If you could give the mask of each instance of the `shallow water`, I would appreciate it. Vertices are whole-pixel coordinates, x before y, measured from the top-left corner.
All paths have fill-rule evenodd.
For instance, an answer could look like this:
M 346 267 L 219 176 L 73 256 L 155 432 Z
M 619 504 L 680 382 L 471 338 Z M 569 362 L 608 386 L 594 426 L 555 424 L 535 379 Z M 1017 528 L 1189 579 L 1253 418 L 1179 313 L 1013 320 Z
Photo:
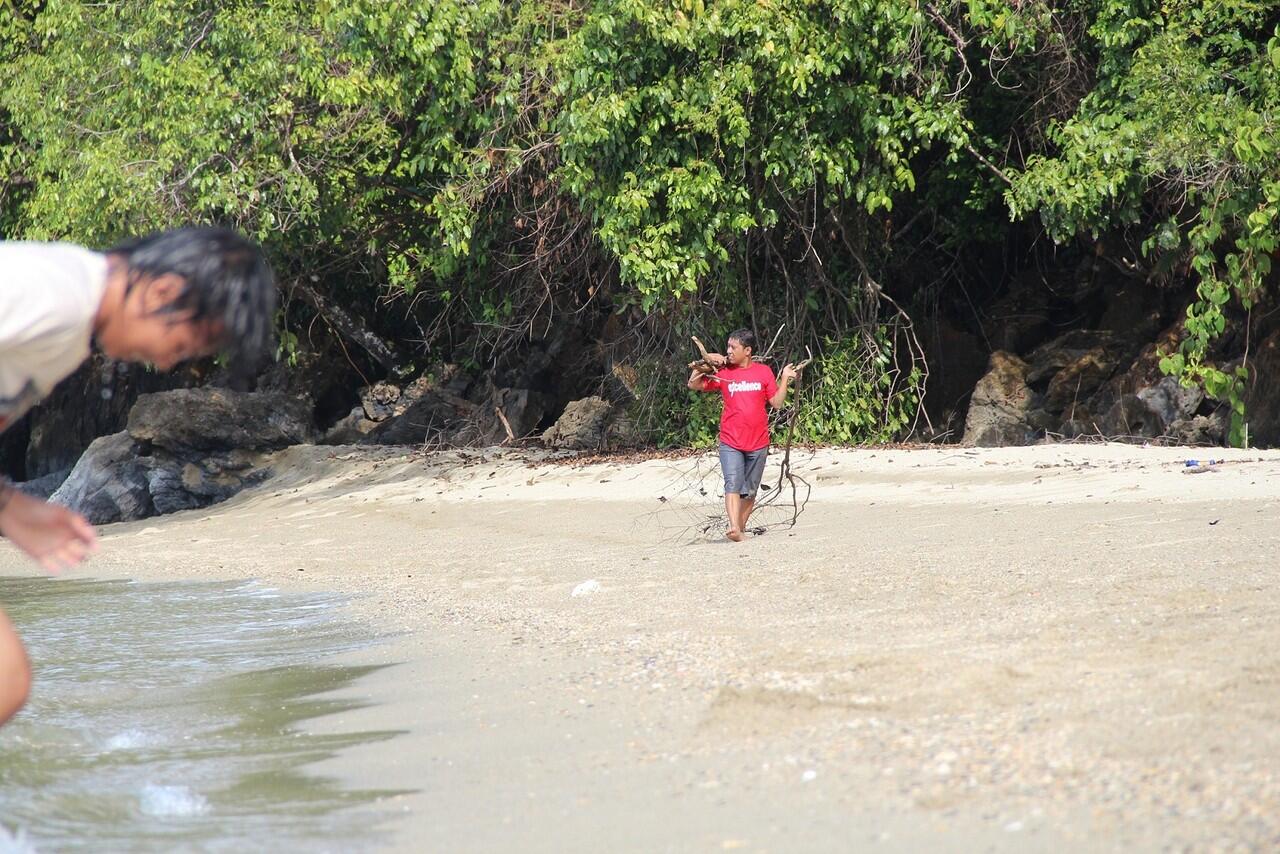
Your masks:
M 36 673 L 30 704 L 0 732 L 0 827 L 24 833 L 39 850 L 240 851 L 266 848 L 344 851 L 374 849 L 388 814 L 377 802 L 392 792 L 354 789 L 307 771 L 306 765 L 344 750 L 396 735 L 392 731 L 319 735 L 306 732 L 306 720 L 358 707 L 359 703 L 327 693 L 347 687 L 374 668 L 333 664 L 376 640 L 339 614 L 340 598 L 334 595 L 281 593 L 253 583 L 151 583 L 0 579 L 0 601 L 24 638 Z

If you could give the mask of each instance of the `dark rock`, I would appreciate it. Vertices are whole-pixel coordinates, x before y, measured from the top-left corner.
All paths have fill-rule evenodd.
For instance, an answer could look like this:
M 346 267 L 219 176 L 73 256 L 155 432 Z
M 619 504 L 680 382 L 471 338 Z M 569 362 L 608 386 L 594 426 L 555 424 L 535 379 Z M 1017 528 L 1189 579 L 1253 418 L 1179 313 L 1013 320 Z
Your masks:
M 1111 376 L 1117 365 L 1116 361 L 1104 348 L 1094 348 L 1081 353 L 1055 373 L 1046 390 L 1044 408 L 1050 412 L 1063 414 L 1069 418 L 1074 417 L 1077 409 Z
M 1043 408 L 1049 413 L 1063 415 L 1068 419 L 1075 417 L 1075 410 L 1086 400 L 1111 376 L 1120 360 L 1125 346 L 1112 333 L 1089 330 L 1076 330 L 1064 334 L 1038 347 L 1028 356 L 1029 368 L 1026 381 L 1033 390 L 1041 390 L 1044 394 Z
M 1113 338 L 1110 334 L 1089 330 L 1072 330 L 1039 345 L 1024 358 L 1028 364 L 1027 380 L 1030 385 L 1043 387 L 1058 372 L 1078 359 L 1082 355 L 1095 350 L 1107 348 Z
M 475 415 L 477 406 L 440 388 L 424 394 L 401 413 L 377 424 L 360 442 L 367 444 L 381 444 L 398 445 L 421 444 L 430 440 L 447 440 L 466 428 Z
M 364 381 L 348 354 L 333 344 L 333 339 L 329 339 L 325 348 L 317 351 L 307 347 L 300 347 L 292 352 L 289 358 L 271 362 L 256 379 L 253 390 L 260 392 L 273 392 L 308 401 L 312 406 L 312 422 L 319 425 L 330 425 L 359 403 L 358 388 Z M 208 385 L 222 385 L 239 390 L 245 390 L 211 378 Z
M 607 443 L 607 429 L 614 412 L 614 406 L 600 397 L 594 396 L 571 402 L 554 425 L 544 432 L 541 439 L 545 445 L 555 448 L 579 450 L 590 450 L 604 448 Z
M 494 387 L 491 381 L 487 380 L 473 387 L 472 394 L 476 405 L 472 416 L 466 425 L 453 436 L 453 443 L 463 445 L 495 445 L 524 439 L 535 432 L 546 413 L 547 400 L 543 394 L 527 389 Z
M 414 408 L 416 413 L 410 420 L 397 426 L 384 429 L 374 441 L 387 444 L 417 444 L 427 439 L 429 433 L 439 434 L 457 428 L 456 419 L 445 415 L 440 407 L 442 400 L 446 405 L 462 396 L 472 381 L 454 365 L 442 365 L 437 376 L 431 373 L 424 373 L 403 387 L 386 382 L 380 382 L 360 390 L 361 404 L 333 425 L 321 440 L 321 444 L 349 444 L 363 442 L 381 423 L 400 418 Z M 434 393 L 436 401 L 414 406 Z M 414 424 L 424 416 L 428 417 L 421 430 Z M 440 430 L 432 430 L 427 424 L 441 424 Z
M 1176 421 L 1191 417 L 1205 400 L 1205 394 L 1200 386 L 1184 387 L 1176 377 L 1166 376 L 1154 385 L 1139 391 L 1137 395 L 1158 418 L 1163 430 Z
M 1175 421 L 1168 427 L 1165 436 L 1177 444 L 1219 446 L 1225 445 L 1228 437 L 1229 425 L 1229 409 L 1223 405 L 1211 415 L 1200 415 Z
M 372 386 L 362 389 L 360 393 L 361 404 L 366 418 L 371 421 L 380 422 L 397 414 L 396 405 L 400 400 L 402 392 L 399 386 L 385 382 L 378 382 Z M 406 408 L 402 406 L 401 413 Z
M 166 392 L 141 396 L 129 414 L 127 431 L 136 441 L 175 452 L 241 450 L 270 450 L 308 442 L 311 438 L 310 412 L 306 402 L 284 394 L 265 392 L 239 392 L 207 387 Z
M 1131 438 L 1155 439 L 1165 434 L 1172 424 L 1190 419 L 1204 400 L 1204 393 L 1198 388 L 1184 388 L 1174 376 L 1165 376 L 1154 384 L 1139 390 L 1137 394 L 1123 394 L 1096 424 L 1103 434 L 1116 439 Z
M 1055 432 L 1063 439 L 1071 439 L 1083 436 L 1089 436 L 1099 434 L 1093 422 L 1092 416 L 1086 412 L 1080 412 L 1079 416 L 1063 420 Z
M 1268 447 L 1280 445 L 1280 331 L 1265 338 L 1250 356 L 1247 365 L 1249 376 L 1245 384 L 1244 398 L 1249 445 Z
M 130 521 L 173 512 L 207 506 L 227 499 L 246 487 L 265 480 L 271 473 L 262 455 L 241 451 L 208 454 L 187 451 L 176 453 L 159 449 L 149 456 L 143 453 L 144 447 L 125 431 L 95 440 L 50 500 L 79 512 L 94 524 Z
M 1025 381 L 1029 365 L 1021 359 L 1005 351 L 996 351 L 990 355 L 988 372 L 980 379 L 974 390 L 966 420 L 963 442 L 967 445 L 983 446 L 1028 445 L 1037 438 L 1037 429 L 1029 422 L 1042 420 L 1044 413 L 1035 413 L 1037 399 Z
M 379 424 L 366 418 L 363 406 L 355 406 L 347 416 L 334 424 L 319 440 L 319 444 L 330 445 L 355 444 L 362 441 Z
M 1175 351 L 1183 335 L 1183 325 L 1181 321 L 1165 329 L 1155 341 L 1143 347 L 1126 369 L 1118 371 L 1100 387 L 1088 401 L 1087 406 L 1092 413 L 1108 413 L 1123 396 L 1135 395 L 1142 390 L 1158 383 L 1165 376 L 1159 367 L 1160 354 Z
M 1176 378 L 1165 376 L 1159 367 L 1161 354 L 1175 350 L 1182 333 L 1182 324 L 1178 323 L 1164 330 L 1156 341 L 1142 348 L 1126 369 L 1114 373 L 1099 385 L 1080 410 L 1065 413 L 1076 420 L 1087 423 L 1087 433 L 1117 439 L 1149 439 L 1163 436 L 1174 422 L 1192 417 L 1204 399 L 1200 389 L 1181 387 Z
M 951 429 L 967 407 L 974 387 L 987 370 L 988 360 L 987 348 L 979 337 L 955 327 L 940 317 L 936 322 L 926 325 L 923 340 L 929 372 L 924 407 L 930 422 L 943 431 Z
M 1095 424 L 1103 436 L 1115 439 L 1156 438 L 1163 434 L 1165 425 L 1160 416 L 1148 406 L 1147 401 L 1134 394 L 1126 394 L 1116 401 L 1108 411 Z
M 466 395 L 473 382 L 473 378 L 459 366 L 450 362 L 441 366 L 434 387 L 446 393 L 461 397 Z
M 493 422 L 484 438 L 487 444 L 500 443 L 508 439 L 506 428 L 496 414 L 500 411 L 510 426 L 511 432 L 516 440 L 523 439 L 535 431 L 545 414 L 546 401 L 543 395 L 527 389 L 505 389 L 495 389 L 491 399 L 494 415 Z
M 49 498 L 67 478 L 72 468 L 67 468 L 29 481 L 13 484 L 25 494 L 44 500 Z
M 226 500 L 246 487 L 264 481 L 270 474 L 270 470 L 262 466 L 259 456 L 242 452 L 233 452 L 188 461 L 162 453 L 155 455 L 147 474 L 148 486 L 157 515 L 208 506 Z
M 50 497 L 51 502 L 61 504 L 84 515 L 93 525 L 144 518 L 155 514 L 148 481 L 150 465 L 139 456 L 140 446 L 127 432 L 122 432 L 95 439 L 81 457 L 65 481 Z
M 615 413 L 606 426 L 605 440 L 606 446 L 610 448 L 634 448 L 644 446 L 646 438 L 625 410 L 615 409 Z

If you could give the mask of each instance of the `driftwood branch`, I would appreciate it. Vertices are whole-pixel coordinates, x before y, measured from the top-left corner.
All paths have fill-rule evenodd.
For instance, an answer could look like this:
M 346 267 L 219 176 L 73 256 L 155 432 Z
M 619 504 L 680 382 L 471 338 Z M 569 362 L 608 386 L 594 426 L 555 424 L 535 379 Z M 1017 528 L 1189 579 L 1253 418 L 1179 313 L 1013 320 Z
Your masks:
M 495 412 L 505 431 L 507 438 L 502 444 L 509 442 L 515 442 L 516 438 L 509 421 L 500 407 L 495 407 Z
M 724 364 L 717 364 L 711 359 L 711 355 L 700 340 L 695 336 L 691 338 L 701 354 L 700 358 L 689 363 L 688 367 L 692 370 L 696 370 L 701 373 L 706 374 L 714 374 Z
M 339 334 L 361 347 L 377 362 L 393 375 L 400 376 L 408 373 L 409 367 L 407 363 L 389 343 L 371 331 L 361 320 L 327 299 L 308 284 L 299 281 L 293 284 L 293 289 Z
M 786 431 L 782 459 L 778 470 L 779 476 L 777 487 L 757 503 L 756 507 L 761 508 L 777 503 L 781 498 L 784 482 L 790 487 L 790 496 L 791 518 L 784 524 L 788 528 L 794 527 L 807 504 L 813 488 L 808 481 L 801 476 L 794 473 L 791 466 L 791 456 L 797 420 L 801 406 L 802 388 L 798 375 L 794 389 L 794 396 L 786 418 Z M 798 374 L 813 361 L 813 356 L 810 348 L 806 347 L 807 358 L 793 366 Z M 764 530 L 756 530 L 757 534 Z

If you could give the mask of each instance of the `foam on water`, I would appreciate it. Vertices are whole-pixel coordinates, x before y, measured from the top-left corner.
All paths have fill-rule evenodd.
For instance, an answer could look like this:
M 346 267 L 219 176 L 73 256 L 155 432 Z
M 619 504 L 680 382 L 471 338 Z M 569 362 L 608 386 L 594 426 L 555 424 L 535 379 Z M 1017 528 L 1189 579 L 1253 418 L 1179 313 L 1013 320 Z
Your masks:
M 143 814 L 154 817 L 178 817 L 204 815 L 210 811 L 208 800 L 185 785 L 161 785 L 148 783 L 143 786 L 140 795 L 140 808 Z
M 340 599 L 334 595 L 285 593 L 257 584 L 98 582 L 0 578 L 0 601 L 23 636 L 35 668 L 36 687 L 29 704 L 0 734 L 0 854 L 48 848 L 134 851 L 251 850 L 268 838 L 287 850 L 368 850 L 387 817 L 377 801 L 397 792 L 349 788 L 340 781 L 309 773 L 308 764 L 395 734 L 387 732 L 311 733 L 306 722 L 364 706 L 349 693 L 358 678 L 376 668 L 334 663 L 334 657 L 355 655 L 376 639 L 339 615 Z

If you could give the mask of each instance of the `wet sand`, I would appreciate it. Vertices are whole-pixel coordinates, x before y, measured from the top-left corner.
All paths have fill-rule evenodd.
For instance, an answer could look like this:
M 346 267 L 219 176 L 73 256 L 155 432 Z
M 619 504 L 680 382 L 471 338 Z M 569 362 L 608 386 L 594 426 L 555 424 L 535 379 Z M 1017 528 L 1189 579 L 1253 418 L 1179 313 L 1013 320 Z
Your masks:
M 702 529 L 719 510 L 712 457 L 567 467 L 499 451 L 421 455 L 391 449 L 297 448 L 280 455 L 277 478 L 218 507 L 103 529 L 103 552 L 75 577 L 259 579 L 282 587 L 348 591 L 354 612 L 391 636 L 368 656 L 392 665 L 361 684 L 375 705 L 317 727 L 406 730 L 401 737 L 325 762 L 320 769 L 365 784 L 416 790 L 392 802 L 394 850 L 1103 850 L 1269 850 L 1280 846 L 1280 595 L 1280 452 L 1064 445 L 1014 449 L 851 450 L 796 454 L 793 465 L 814 491 L 793 529 L 784 510 L 765 510 L 769 531 L 737 545 Z M 1216 470 L 1187 474 L 1184 458 L 1227 457 Z M 8 545 L 0 545 L 0 573 L 26 571 Z

